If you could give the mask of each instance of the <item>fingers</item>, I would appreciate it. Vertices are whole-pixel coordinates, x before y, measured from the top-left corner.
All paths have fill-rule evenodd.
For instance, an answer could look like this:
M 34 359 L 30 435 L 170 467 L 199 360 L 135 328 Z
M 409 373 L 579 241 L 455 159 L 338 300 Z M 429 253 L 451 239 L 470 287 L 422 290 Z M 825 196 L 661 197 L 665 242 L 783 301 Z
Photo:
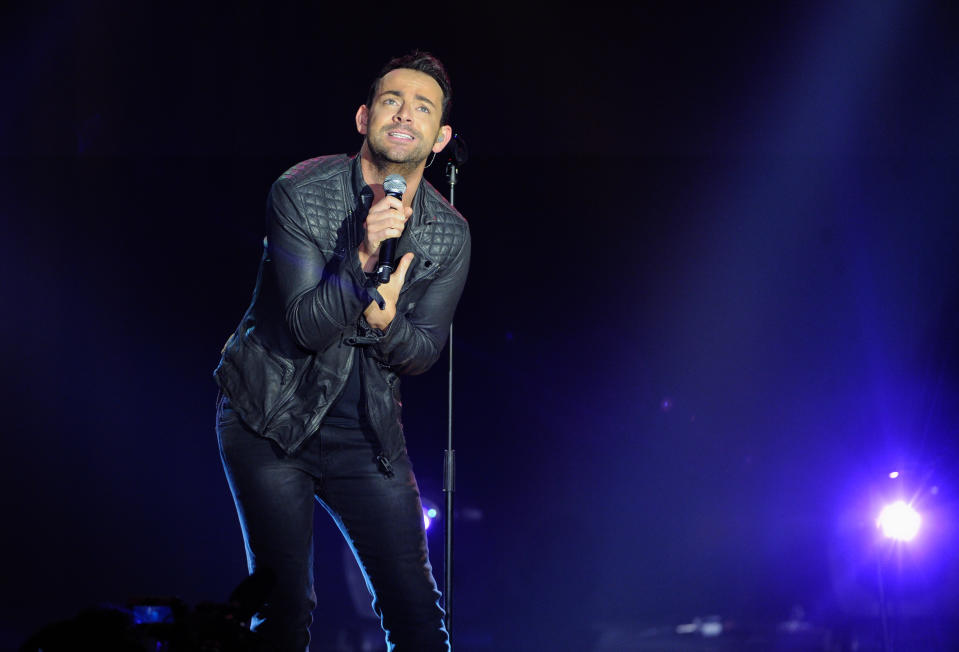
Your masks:
M 371 207 L 367 219 L 386 219 L 388 216 L 394 218 L 404 223 L 412 213 L 412 207 L 404 207 L 400 200 L 391 196 L 386 196 Z
M 401 259 L 393 275 L 394 276 L 398 276 L 401 285 L 405 281 L 405 276 L 415 256 L 414 252 L 407 252 Z
M 395 304 L 397 297 L 405 282 L 405 278 L 415 255 L 413 252 L 408 252 L 402 256 L 396 268 L 391 275 L 388 284 L 380 286 L 380 292 L 386 301 L 390 303 Z
M 405 282 L 405 278 L 411 264 L 415 256 L 414 252 L 408 252 L 402 256 L 396 268 L 392 273 L 389 281 L 389 285 L 392 286 L 397 294 Z
M 383 240 L 400 237 L 405 227 L 406 222 L 412 213 L 412 208 L 403 207 L 402 202 L 394 197 L 386 196 L 372 207 L 364 224 L 369 248 L 371 252 L 377 249 Z

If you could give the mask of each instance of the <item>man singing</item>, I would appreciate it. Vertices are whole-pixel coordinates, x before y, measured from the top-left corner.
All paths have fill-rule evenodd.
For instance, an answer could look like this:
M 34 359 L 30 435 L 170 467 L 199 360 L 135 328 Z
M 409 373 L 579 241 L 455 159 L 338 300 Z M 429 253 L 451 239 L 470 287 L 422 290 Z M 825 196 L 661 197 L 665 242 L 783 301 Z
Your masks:
M 401 421 L 400 374 L 423 374 L 438 359 L 468 274 L 471 240 L 467 223 L 423 177 L 428 156 L 442 151 L 453 135 L 448 119 L 452 88 L 442 63 L 428 53 L 416 52 L 388 62 L 371 86 L 367 101 L 355 113 L 356 128 L 364 138 L 359 154 L 326 156 L 303 161 L 286 172 L 272 185 L 267 208 L 265 247 L 251 304 L 225 347 L 214 375 L 220 388 L 217 431 L 222 459 L 241 523 L 250 573 L 260 570 L 275 578 L 275 585 L 254 621 L 254 629 L 279 652 L 307 650 L 315 598 L 312 567 L 314 498 L 325 508 L 350 545 L 365 576 L 390 650 L 409 652 L 449 650 L 449 641 L 429 560 L 419 492 L 407 453 Z M 388 281 L 376 274 L 385 240 L 396 246 Z M 382 184 L 388 175 L 402 175 L 406 189 L 387 195 Z

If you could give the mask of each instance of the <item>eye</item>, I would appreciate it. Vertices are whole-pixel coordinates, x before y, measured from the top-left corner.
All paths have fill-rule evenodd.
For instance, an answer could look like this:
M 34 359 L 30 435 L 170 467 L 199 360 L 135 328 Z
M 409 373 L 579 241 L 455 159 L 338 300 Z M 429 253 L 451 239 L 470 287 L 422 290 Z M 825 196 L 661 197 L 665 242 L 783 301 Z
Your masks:
M 428 114 L 431 112 L 429 107 L 424 105 L 422 105 L 418 107 L 419 112 L 420 111 Z

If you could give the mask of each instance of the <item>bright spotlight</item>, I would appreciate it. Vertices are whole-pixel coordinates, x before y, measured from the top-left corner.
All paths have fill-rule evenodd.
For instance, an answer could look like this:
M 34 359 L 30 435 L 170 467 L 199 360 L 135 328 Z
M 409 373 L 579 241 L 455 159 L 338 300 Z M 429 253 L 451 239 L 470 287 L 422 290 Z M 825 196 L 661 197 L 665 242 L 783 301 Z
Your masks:
M 429 500 L 424 498 L 422 499 L 424 526 L 428 530 L 433 522 L 437 520 L 440 516 L 438 508 Z
M 900 500 L 883 508 L 877 520 L 877 525 L 886 537 L 902 541 L 911 541 L 917 534 L 921 523 L 920 515 L 909 505 L 904 501 Z

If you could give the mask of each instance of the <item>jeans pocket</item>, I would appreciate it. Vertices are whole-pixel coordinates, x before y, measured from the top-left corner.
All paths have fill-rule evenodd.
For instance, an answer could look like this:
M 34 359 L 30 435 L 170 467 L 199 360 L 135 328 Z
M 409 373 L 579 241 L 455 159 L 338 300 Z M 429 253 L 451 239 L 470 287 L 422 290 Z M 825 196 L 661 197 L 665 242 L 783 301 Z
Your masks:
M 232 425 L 240 421 L 240 417 L 232 407 L 228 398 L 221 391 L 218 397 L 216 409 L 215 428 L 218 431 L 227 426 Z

